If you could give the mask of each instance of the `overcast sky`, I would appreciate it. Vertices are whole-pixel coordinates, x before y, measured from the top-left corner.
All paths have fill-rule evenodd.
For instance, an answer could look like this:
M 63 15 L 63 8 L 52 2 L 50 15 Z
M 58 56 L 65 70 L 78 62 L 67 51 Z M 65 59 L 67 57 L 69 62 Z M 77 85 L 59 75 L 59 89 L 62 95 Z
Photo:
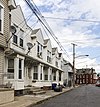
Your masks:
M 71 62 L 72 62 L 72 47 L 71 43 L 73 43 L 77 44 L 76 49 L 76 56 L 81 55 L 89 55 L 89 57 L 80 58 L 76 58 L 76 66 L 77 68 L 92 67 L 96 69 L 96 72 L 100 72 L 100 31 L 100 0 L 33 0 L 36 5 L 42 14 L 45 18 L 48 23 L 56 36 L 66 50 L 69 56 L 70 56 L 70 60 L 69 57 L 68 59 L 66 54 L 64 54 L 64 58 L 66 56 L 67 59 Z M 32 14 L 32 13 L 25 3 L 24 0 L 16 0 L 16 3 L 22 7 L 23 11 L 24 14 L 26 18 L 30 15 Z M 39 24 L 36 25 L 37 18 L 34 16 L 34 13 L 28 22 L 29 25 L 33 25 L 34 29 L 38 27 L 43 27 Z M 53 39 L 52 39 L 49 34 L 49 39 L 50 37 L 52 41 L 52 46 L 57 46 Z M 70 20 L 62 20 L 64 19 L 76 19 L 80 21 Z M 47 38 L 48 36 L 44 36 L 44 38 Z M 86 21 L 81 21 L 84 20 Z

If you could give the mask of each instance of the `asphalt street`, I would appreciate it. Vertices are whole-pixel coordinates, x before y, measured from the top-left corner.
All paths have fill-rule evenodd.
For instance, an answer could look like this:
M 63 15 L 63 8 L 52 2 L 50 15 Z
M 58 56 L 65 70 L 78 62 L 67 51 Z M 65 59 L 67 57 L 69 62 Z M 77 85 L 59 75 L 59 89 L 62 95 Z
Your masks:
M 30 107 L 100 107 L 100 87 L 96 87 L 95 85 L 83 85 L 85 86 L 81 86 L 70 91 L 55 97 L 43 102 L 40 104 L 32 106 Z

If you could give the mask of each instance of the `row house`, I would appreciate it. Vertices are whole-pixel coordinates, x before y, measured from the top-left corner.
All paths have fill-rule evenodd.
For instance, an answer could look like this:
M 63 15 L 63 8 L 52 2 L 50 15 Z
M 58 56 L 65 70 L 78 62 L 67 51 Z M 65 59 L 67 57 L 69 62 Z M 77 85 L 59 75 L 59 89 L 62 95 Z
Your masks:
M 63 77 L 64 85 L 67 86 L 73 86 L 73 67 L 71 63 L 63 59 L 63 67 L 62 67 L 64 72 Z
M 11 18 L 10 11 L 16 8 L 16 5 L 14 0 L 0 0 L 0 85 L 4 84 L 4 80 L 5 68 L 5 53 L 7 52 L 8 46 L 8 41 L 10 36 L 10 32 L 9 34 L 10 30 L 10 26 L 9 28 L 11 20 Z
M 50 86 L 53 84 L 51 83 L 63 84 L 63 69 L 62 71 L 63 58 L 61 53 L 59 53 L 57 48 L 52 48 L 50 39 L 48 39 L 44 40 L 42 32 L 40 28 L 38 29 L 33 30 L 28 26 L 26 22 L 22 11 L 20 6 L 17 6 L 17 8 L 11 11 L 11 27 L 10 38 L 8 43 L 9 49 L 10 50 L 8 54 L 6 51 L 5 70 L 6 74 L 4 78 L 4 82 L 7 83 L 7 82 L 11 83 L 13 88 L 17 91 L 19 90 L 23 90 L 28 86 L 35 86 L 37 87 Z

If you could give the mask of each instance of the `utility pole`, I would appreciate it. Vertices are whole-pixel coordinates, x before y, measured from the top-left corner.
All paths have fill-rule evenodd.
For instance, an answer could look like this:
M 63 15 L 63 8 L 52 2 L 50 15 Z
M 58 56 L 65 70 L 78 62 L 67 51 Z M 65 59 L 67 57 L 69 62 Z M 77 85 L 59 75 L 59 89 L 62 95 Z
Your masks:
M 75 87 L 75 46 L 78 46 L 76 44 L 72 43 L 73 47 L 73 87 Z

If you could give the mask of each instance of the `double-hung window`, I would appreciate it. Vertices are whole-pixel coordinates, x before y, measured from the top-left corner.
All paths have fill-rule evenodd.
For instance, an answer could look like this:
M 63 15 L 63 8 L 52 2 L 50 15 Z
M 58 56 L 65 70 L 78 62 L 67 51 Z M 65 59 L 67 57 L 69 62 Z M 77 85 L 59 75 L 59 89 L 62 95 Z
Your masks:
M 17 35 L 14 35 L 13 37 L 13 41 L 16 45 L 18 43 L 18 39 Z
M 23 47 L 23 40 L 24 39 L 20 38 L 20 46 Z
M 2 5 L 0 3 L 0 31 L 2 34 L 3 30 L 3 19 L 4 9 Z
M 33 79 L 37 80 L 38 78 L 38 70 L 37 66 L 34 66 L 33 78 Z
M 47 52 L 47 62 L 49 62 L 50 64 L 51 60 L 51 53 L 48 49 Z
M 43 47 L 38 41 L 37 44 L 38 42 L 37 49 L 37 53 L 38 57 L 42 58 L 40 57 L 42 57 L 42 53 Z
M 7 78 L 10 79 L 14 79 L 14 59 L 8 59 L 8 74 Z
M 19 59 L 19 73 L 18 78 L 21 79 L 22 79 L 22 59 Z
M 22 48 L 23 46 L 23 38 L 24 32 L 21 28 L 20 30 L 20 40 L 19 44 Z

